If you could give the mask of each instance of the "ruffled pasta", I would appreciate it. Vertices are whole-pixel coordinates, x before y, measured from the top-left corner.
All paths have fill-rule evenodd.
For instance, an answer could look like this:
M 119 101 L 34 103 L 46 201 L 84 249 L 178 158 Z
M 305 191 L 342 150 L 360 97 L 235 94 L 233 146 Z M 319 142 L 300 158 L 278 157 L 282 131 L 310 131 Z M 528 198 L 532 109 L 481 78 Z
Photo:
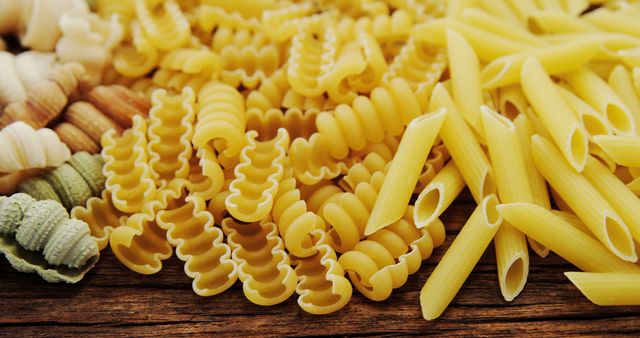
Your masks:
M 146 35 L 137 21 L 131 23 L 132 45 L 128 45 L 122 46 L 116 49 L 113 61 L 113 65 L 117 72 L 123 75 L 131 78 L 143 76 L 149 72 L 158 65 L 160 57 L 159 52 Z
M 184 187 L 189 183 L 185 181 L 173 181 L 182 188 L 176 190 L 181 194 L 173 197 L 173 203 L 167 208 L 158 212 L 156 224 L 167 231 L 166 235 L 169 242 L 176 247 L 176 256 L 185 262 L 185 273 L 193 279 L 192 287 L 195 293 L 201 296 L 212 296 L 220 293 L 231 287 L 237 279 L 237 265 L 231 258 L 231 249 L 223 240 L 223 232 L 218 228 L 214 226 L 214 219 L 211 213 L 205 210 L 206 205 L 202 198 L 194 195 L 186 195 Z
M 412 210 L 409 210 L 404 218 L 383 229 L 379 230 L 371 235 L 365 240 L 357 244 L 352 251 L 345 252 L 337 261 L 343 265 L 355 287 L 369 299 L 380 301 L 389 297 L 394 289 L 400 287 L 407 281 L 408 275 L 415 273 L 420 268 L 421 262 L 431 256 L 434 248 L 442 244 L 445 238 L 445 229 L 443 223 L 437 220 L 424 229 L 417 229 L 412 223 Z
M 194 92 L 198 92 L 210 81 L 210 77 L 188 74 L 178 71 L 174 71 L 163 69 L 158 69 L 152 77 L 150 85 L 157 88 L 162 88 L 170 92 L 179 93 L 184 87 L 190 87 Z
M 274 138 L 280 128 L 286 129 L 291 139 L 295 139 L 299 137 L 303 138 L 307 138 L 317 130 L 315 126 L 315 119 L 317 115 L 317 111 L 313 110 L 309 110 L 304 112 L 297 108 L 290 108 L 283 112 L 282 110 L 273 108 L 264 111 L 255 108 L 251 108 L 246 110 L 247 124 L 247 129 L 258 131 L 258 139 L 265 140 Z
M 168 95 L 165 90 L 156 90 L 152 96 L 152 107 L 149 113 L 149 125 L 147 131 L 148 141 L 147 148 L 149 160 L 149 168 L 157 186 L 161 186 L 177 178 L 182 179 L 188 178 L 190 171 L 190 158 L 193 152 L 191 142 L 193 131 L 195 96 L 190 88 L 186 87 L 179 96 Z
M 228 46 L 221 50 L 221 57 L 224 63 L 221 77 L 222 81 L 235 87 L 241 85 L 247 88 L 254 88 L 258 86 L 260 82 L 272 75 L 280 66 L 279 53 L 276 47 L 272 45 L 267 45 L 262 47 L 248 46 L 240 48 L 233 46 Z
M 276 137 L 271 140 L 262 142 L 256 141 L 257 132 L 249 131 L 246 135 L 246 144 L 240 155 L 240 162 L 234 169 L 235 178 L 229 186 L 230 195 L 226 198 L 226 206 L 229 213 L 235 218 L 244 222 L 256 222 L 265 218 L 270 212 L 274 202 L 274 196 L 277 192 L 279 184 L 282 179 L 286 162 L 286 155 L 289 144 L 289 136 L 286 129 L 279 129 Z
M 179 47 L 187 43 L 191 35 L 190 25 L 180 7 L 175 1 L 171 0 L 164 1 L 150 0 L 135 0 L 135 10 L 137 18 L 143 31 L 153 45 L 160 50 L 165 51 L 171 50 Z
M 258 223 L 240 224 L 231 218 L 224 218 L 222 222 L 222 228 L 227 237 L 227 241 L 232 250 L 232 257 L 238 266 L 238 277 L 242 281 L 244 294 L 253 303 L 264 306 L 274 305 L 285 301 L 294 293 L 297 285 L 296 273 L 291 266 L 289 257 L 284 248 L 283 240 L 278 236 L 278 231 L 276 225 L 270 222 Z
M 313 185 L 323 180 L 334 178 L 347 171 L 350 160 L 337 160 L 331 155 L 329 141 L 322 135 L 318 133 L 314 133 L 309 139 L 297 138 L 291 144 L 289 152 L 289 160 L 294 172 L 294 176 L 302 183 L 308 185 Z
M 296 291 L 299 296 L 298 301 L 299 306 L 308 313 L 317 314 L 328 314 L 339 310 L 349 302 L 352 294 L 352 286 L 345 277 L 345 273 L 340 263 L 338 263 L 336 253 L 326 242 L 326 234 L 321 230 L 314 230 L 312 233 L 315 241 L 314 246 L 318 249 L 314 255 L 305 258 L 291 257 L 292 262 L 295 266 L 295 272 L 299 281 Z
M 3 160 L 0 163 L 0 173 L 12 173 L 26 169 L 37 168 L 56 167 L 70 159 L 71 155 L 69 148 L 62 142 L 53 130 L 46 128 L 36 130 L 25 123 L 19 121 L 11 124 L 0 131 L 0 156 Z
M 219 74 L 222 67 L 222 62 L 218 55 L 206 49 L 192 48 L 182 48 L 172 50 L 164 55 L 160 63 L 160 69 L 171 70 L 169 71 L 179 72 L 190 75 L 198 75 L 204 78 L 211 78 L 215 75 Z
M 146 131 L 147 133 L 147 125 L 143 117 L 136 115 L 133 119 L 133 126 L 120 136 L 116 136 L 115 130 L 109 130 L 102 136 L 102 156 L 104 160 L 104 166 L 103 171 L 106 177 L 106 188 L 112 193 L 112 201 L 115 207 L 122 212 L 133 213 L 141 211 L 145 205 L 155 199 L 156 188 L 148 162 Z
M 72 218 L 81 220 L 87 223 L 89 227 L 92 236 L 96 241 L 99 250 L 102 251 L 109 243 L 109 238 L 112 231 L 123 223 L 126 218 L 126 214 L 121 212 L 114 207 L 111 201 L 111 193 L 107 190 L 103 190 L 101 197 L 93 197 L 88 199 L 85 206 L 78 206 L 73 208 L 70 214 Z
M 267 10 L 263 12 L 261 18 L 262 28 L 269 38 L 277 42 L 285 42 L 289 40 L 297 33 L 299 28 L 308 26 L 317 25 L 323 26 L 325 22 L 329 21 L 336 13 L 330 12 L 326 12 L 318 14 L 313 14 L 314 10 L 314 6 L 309 3 L 302 3 L 298 4 L 294 4 L 277 9 Z

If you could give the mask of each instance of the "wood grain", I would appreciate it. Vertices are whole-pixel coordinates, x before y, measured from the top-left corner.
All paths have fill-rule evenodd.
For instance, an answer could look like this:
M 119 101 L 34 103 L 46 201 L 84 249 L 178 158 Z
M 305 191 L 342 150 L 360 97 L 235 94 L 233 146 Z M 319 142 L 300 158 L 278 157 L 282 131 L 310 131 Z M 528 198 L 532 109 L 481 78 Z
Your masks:
M 581 295 L 561 273 L 577 270 L 554 254 L 542 259 L 532 254 L 528 284 L 522 294 L 511 303 L 503 301 L 498 288 L 493 247 L 489 248 L 463 288 L 446 312 L 439 319 L 429 322 L 422 319 L 419 304 L 419 291 L 457 231 L 451 230 L 447 240 L 409 281 L 384 302 L 372 302 L 355 291 L 351 302 L 339 312 L 325 316 L 315 316 L 305 313 L 297 305 L 295 296 L 279 306 L 259 307 L 244 299 L 240 283 L 222 294 L 211 298 L 199 297 L 192 292 L 190 279 L 184 274 L 182 262 L 174 257 L 168 260 L 160 273 L 153 276 L 142 276 L 127 270 L 107 249 L 97 267 L 77 285 L 48 284 L 34 275 L 15 272 L 4 259 L 0 260 L 0 335 L 15 336 L 57 336 L 74 334 L 143 336 L 190 335 L 259 335 L 263 336 L 302 335 L 322 336 L 335 335 L 448 335 L 452 336 L 537 335 L 640 335 L 640 309 L 632 307 L 599 307 L 592 304 Z M 458 229 L 475 207 L 464 198 L 449 209 L 442 218 L 448 229 Z

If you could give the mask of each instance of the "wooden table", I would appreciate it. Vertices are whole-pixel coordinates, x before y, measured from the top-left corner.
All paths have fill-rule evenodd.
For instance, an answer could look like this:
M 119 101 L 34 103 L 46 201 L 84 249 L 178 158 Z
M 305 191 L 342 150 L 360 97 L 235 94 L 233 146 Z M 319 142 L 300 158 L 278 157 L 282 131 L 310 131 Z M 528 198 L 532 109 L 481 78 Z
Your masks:
M 640 307 L 599 307 L 592 304 L 563 276 L 563 272 L 577 270 L 552 253 L 544 260 L 532 254 L 528 285 L 520 296 L 510 303 L 503 301 L 498 288 L 493 247 L 489 248 L 461 291 L 446 312 L 439 319 L 429 322 L 422 319 L 419 304 L 419 291 L 457 231 L 451 230 L 447 240 L 409 281 L 384 302 L 372 302 L 354 291 L 351 302 L 339 312 L 325 316 L 316 316 L 305 313 L 297 305 L 295 295 L 283 304 L 262 308 L 244 299 L 240 282 L 219 296 L 208 298 L 196 296 L 191 289 L 191 281 L 183 272 L 183 264 L 175 256 L 168 260 L 160 273 L 153 276 L 137 275 L 121 265 L 107 249 L 97 267 L 77 285 L 47 284 L 34 274 L 24 274 L 14 271 L 4 259 L 0 259 L 0 335 L 58 335 L 73 334 L 148 336 L 164 336 L 172 334 L 239 335 L 315 335 L 455 335 L 600 335 L 617 334 L 640 335 Z M 468 202 L 458 202 L 441 217 L 449 229 L 455 229 L 464 223 L 475 205 Z

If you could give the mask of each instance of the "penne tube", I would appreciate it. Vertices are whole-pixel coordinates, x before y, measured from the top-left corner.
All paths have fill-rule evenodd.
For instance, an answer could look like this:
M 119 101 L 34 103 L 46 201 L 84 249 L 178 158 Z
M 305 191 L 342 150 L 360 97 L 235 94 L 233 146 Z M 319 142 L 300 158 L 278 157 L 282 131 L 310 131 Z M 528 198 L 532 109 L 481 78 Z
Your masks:
M 517 27 L 522 24 L 518 19 L 517 15 L 512 10 L 507 3 L 503 0 L 495 0 L 490 2 L 486 1 L 479 1 L 478 4 L 484 11 L 499 20 L 513 24 L 518 25 Z M 463 16 L 466 22 L 468 22 L 465 17 L 463 11 Z
M 608 79 L 608 83 L 611 88 L 616 93 L 629 109 L 636 123 L 636 131 L 640 131 L 640 97 L 636 93 L 631 76 L 624 66 L 618 64 L 611 72 Z
M 578 97 L 573 92 L 558 84 L 556 87 L 565 101 L 572 109 L 575 115 L 581 123 L 588 135 L 590 139 L 596 135 L 609 135 L 613 134 L 611 127 L 604 117 L 588 104 Z
M 433 90 L 430 102 L 430 110 L 434 110 L 443 107 L 447 109 L 447 116 L 440 131 L 440 136 L 442 140 L 456 164 L 475 200 L 478 204 L 485 196 L 496 192 L 495 184 L 492 171 L 491 166 L 487 157 L 478 143 L 471 130 L 458 111 L 449 94 L 443 85 L 438 83 Z
M 561 11 L 564 9 L 563 8 L 560 2 L 556 0 L 535 0 L 537 4 L 540 9 L 547 10 Z
M 599 41 L 598 50 L 596 54 L 593 58 L 594 61 L 611 61 L 618 64 L 620 60 L 619 51 L 637 47 L 640 46 L 640 39 L 629 35 L 616 33 L 607 33 L 601 32 L 597 33 L 583 32 L 581 33 L 574 33 L 552 34 L 544 35 L 542 38 L 546 41 L 552 44 L 559 44 L 586 38 L 592 38 Z
M 476 53 L 481 61 L 488 62 L 505 55 L 535 50 L 533 46 L 506 38 L 497 34 L 491 33 L 476 27 L 450 19 L 435 19 L 415 26 L 411 34 L 417 39 L 438 46 L 446 46 L 446 28 L 452 28 L 465 37 Z
M 553 214 L 561 218 L 570 225 L 575 228 L 588 235 L 595 240 L 597 240 L 587 226 L 574 214 L 570 212 L 559 210 L 551 210 Z
M 422 289 L 420 295 L 420 301 L 423 317 L 427 320 L 433 320 L 440 316 L 451 302 L 466 280 L 486 249 L 501 225 L 502 220 L 495 208 L 498 202 L 494 194 L 486 196 L 477 207 L 445 253 L 433 272 L 429 277 Z
M 510 6 L 513 10 L 516 15 L 523 24 L 526 24 L 527 20 L 530 15 L 539 10 L 534 0 L 505 0 Z
M 620 50 L 616 53 L 620 60 L 626 65 L 631 68 L 636 67 L 640 67 L 640 47 L 634 47 L 636 48 L 626 49 Z
M 525 114 L 529 104 L 519 84 L 515 84 L 499 88 L 498 99 L 499 112 L 508 118 L 513 120 L 521 114 Z
M 585 15 L 581 18 L 605 31 L 627 34 L 633 36 L 640 37 L 640 21 L 633 17 L 620 14 L 604 8 L 600 8 Z
M 420 174 L 430 151 L 447 115 L 447 110 L 443 108 L 431 113 L 417 117 L 409 123 L 400 142 L 398 149 L 391 162 L 370 215 L 364 232 L 367 236 L 389 225 L 403 217 Z
M 551 195 L 555 204 L 558 208 L 559 209 L 565 212 L 572 213 L 573 213 L 572 209 L 569 206 L 560 196 L 554 189 L 550 189 L 551 193 Z
M 594 158 L 590 157 L 587 161 L 583 174 L 598 191 L 611 205 L 628 227 L 631 234 L 636 241 L 640 243 L 640 200 L 627 188 L 625 184 L 621 181 L 606 167 Z
M 482 28 L 487 31 L 507 38 L 512 40 L 530 44 L 531 45 L 541 47 L 550 45 L 545 40 L 532 34 L 522 27 L 521 23 L 514 18 L 516 21 L 503 20 L 476 8 L 467 8 L 462 13 L 462 18 L 464 22 L 476 27 Z
M 447 6 L 446 13 L 446 18 L 454 19 L 457 20 L 461 20 L 464 9 L 474 7 L 476 6 L 476 0 L 450 0 Z
M 483 105 L 482 110 L 482 122 L 487 138 L 487 144 L 500 200 L 505 203 L 525 202 L 534 203 L 528 180 L 522 148 L 513 122 Z M 503 223 L 496 235 L 494 240 L 500 289 L 505 300 L 511 301 L 521 292 L 525 285 L 529 269 L 529 259 L 525 235 L 507 223 Z
M 617 164 L 632 167 L 640 167 L 640 136 L 624 135 L 617 136 L 609 135 L 599 135 L 594 137 L 594 142 L 603 149 L 605 153 L 609 155 Z
M 584 296 L 596 305 L 605 306 L 617 306 L 640 305 L 640 274 L 634 273 L 610 273 L 574 272 L 564 272 L 565 276 L 575 285 Z
M 532 139 L 532 154 L 537 168 L 553 188 L 575 213 L 589 228 L 594 235 L 614 254 L 624 260 L 634 262 L 638 259 L 631 234 L 626 224 L 609 203 L 590 183 L 584 175 L 576 172 L 571 168 L 554 145 L 540 136 L 534 135 Z
M 547 187 L 546 182 L 535 166 L 535 164 L 532 156 L 531 137 L 534 133 L 533 129 L 529 120 L 526 115 L 519 115 L 513 121 L 521 146 L 527 176 L 534 203 L 546 208 L 550 208 L 551 204 Z
M 413 210 L 413 219 L 417 228 L 422 228 L 427 226 L 437 219 L 453 202 L 465 187 L 465 182 L 454 161 L 451 160 L 441 169 L 420 193 L 417 198 Z
M 538 11 L 531 14 L 528 19 L 528 27 L 530 31 L 536 34 L 555 34 L 578 33 L 591 33 L 600 32 L 600 30 L 594 26 L 575 16 L 559 11 Z
M 640 177 L 632 180 L 631 182 L 627 183 L 627 187 L 637 196 L 640 197 Z
M 605 81 L 592 71 L 584 68 L 560 75 L 582 99 L 593 107 L 605 117 L 613 129 L 618 134 L 632 134 L 636 132 L 636 123 L 629 109 L 620 98 Z
M 620 260 L 599 242 L 595 239 L 570 225 L 560 217 L 555 215 L 549 210 L 533 204 L 525 203 L 513 203 L 511 204 L 501 204 L 497 208 L 504 220 L 529 236 L 535 239 L 563 258 L 583 271 L 594 272 L 629 272 L 640 273 L 640 266 Z
M 614 160 L 599 146 L 595 143 L 589 143 L 589 154 L 605 166 L 610 172 L 614 173 L 618 167 Z
M 524 62 L 530 57 L 536 57 L 542 65 L 548 74 L 554 75 L 567 72 L 578 69 L 584 65 L 595 56 L 599 42 L 596 38 L 584 38 L 552 46 L 537 49 L 527 53 L 522 53 L 505 56 L 494 60 L 487 64 L 482 70 L 480 77 L 482 84 L 482 88 L 486 90 L 517 83 L 519 82 Z
M 449 63 L 449 71 L 453 92 L 452 92 L 454 100 L 459 111 L 479 137 L 481 141 L 484 140 L 483 130 L 480 126 L 480 113 L 479 109 L 483 102 L 483 97 L 480 85 L 480 77 L 479 62 L 475 53 L 463 36 L 451 29 L 447 29 L 447 51 Z
M 589 8 L 590 4 L 589 0 L 560 0 L 563 6 L 564 11 L 569 14 L 573 16 L 578 16 L 583 13 L 583 12 Z
M 584 167 L 588 150 L 588 138 L 571 108 L 564 100 L 538 60 L 534 58 L 528 58 L 522 69 L 522 88 L 527 98 L 554 141 L 573 168 L 580 172 Z

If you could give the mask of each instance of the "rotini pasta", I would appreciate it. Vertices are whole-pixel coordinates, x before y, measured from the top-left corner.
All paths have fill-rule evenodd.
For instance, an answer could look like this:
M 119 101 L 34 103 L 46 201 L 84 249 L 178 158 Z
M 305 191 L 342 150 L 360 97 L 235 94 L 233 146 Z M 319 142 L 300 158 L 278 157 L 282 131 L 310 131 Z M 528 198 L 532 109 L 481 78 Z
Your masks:
M 275 305 L 288 299 L 295 291 L 297 284 L 296 274 L 291 266 L 289 257 L 285 251 L 283 241 L 278 235 L 276 225 L 270 222 L 258 223 L 240 224 L 231 218 L 223 218 L 222 223 L 222 228 L 227 237 L 227 241 L 232 250 L 232 257 L 238 266 L 238 277 L 242 281 L 244 294 L 253 303 L 264 306 Z
M 279 129 L 275 138 L 271 140 L 262 142 L 256 141 L 257 132 L 249 131 L 246 135 L 246 145 L 240 153 L 240 162 L 234 169 L 235 178 L 229 186 L 230 195 L 226 198 L 226 206 L 229 213 L 235 218 L 244 222 L 256 222 L 265 218 L 273 206 L 273 200 L 283 176 L 289 142 L 289 136 L 286 129 Z

